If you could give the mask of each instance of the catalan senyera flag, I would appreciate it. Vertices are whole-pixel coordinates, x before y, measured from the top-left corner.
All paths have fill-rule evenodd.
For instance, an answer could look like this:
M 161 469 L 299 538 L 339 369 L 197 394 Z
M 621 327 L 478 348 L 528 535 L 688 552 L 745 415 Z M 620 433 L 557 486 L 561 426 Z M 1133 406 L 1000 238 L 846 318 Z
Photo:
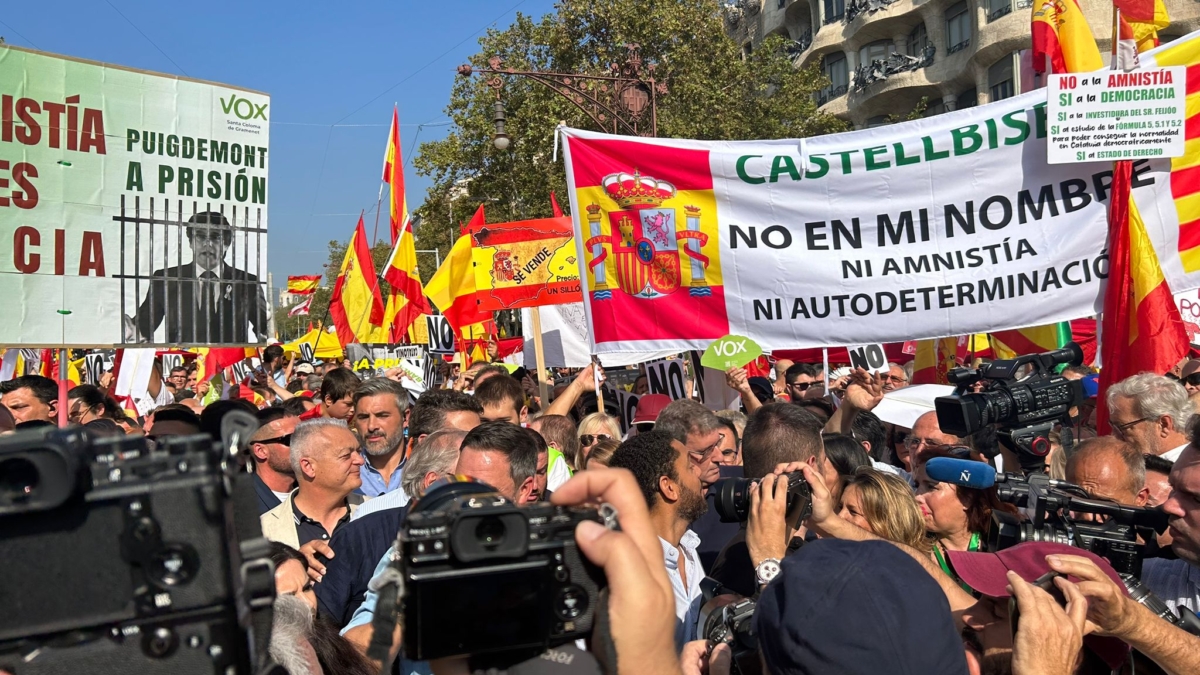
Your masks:
M 956 365 L 956 357 L 958 346 L 958 337 L 943 338 L 917 341 L 914 359 L 914 369 L 911 384 L 949 384 L 948 374 Z
M 409 218 L 404 187 L 403 162 L 399 132 L 398 109 L 394 107 L 388 142 L 385 154 L 382 180 L 389 185 L 389 219 L 392 245 L 395 246 L 400 239 L 402 233 L 410 227 Z
M 321 275 L 307 275 L 303 276 L 289 276 L 287 280 L 287 292 L 296 295 L 309 295 L 314 294 L 319 285 Z
M 446 317 L 452 327 L 461 333 L 465 327 L 492 320 L 491 312 L 480 311 L 476 291 L 470 235 L 463 235 L 458 238 L 451 250 L 431 279 L 425 289 L 427 296 Z M 467 229 L 481 229 L 485 221 L 484 210 L 481 204 Z
M 720 259 L 716 200 L 708 150 L 673 147 L 635 141 L 575 136 L 567 139 L 575 202 L 573 206 L 583 240 L 576 243 L 582 257 L 579 266 L 596 345 L 637 342 L 641 348 L 683 339 L 707 343 L 730 333 Z
M 1104 66 L 1100 53 L 1091 30 L 1077 0 L 1034 0 L 1032 7 L 1032 62 L 1036 72 L 1044 72 L 1045 57 L 1050 56 L 1052 73 L 1072 72 L 1088 72 L 1100 69 Z
M 581 302 L 577 251 L 571 218 L 563 217 L 491 224 L 469 231 L 479 310 L 492 311 Z
M 1181 265 L 1185 273 L 1200 272 L 1200 39 L 1188 39 L 1167 45 L 1151 55 L 1141 55 L 1142 67 L 1187 66 L 1186 88 L 1185 151 L 1183 156 L 1171 159 L 1171 191 L 1174 198 L 1179 225 L 1178 244 Z
M 362 216 L 361 215 L 349 245 L 336 281 L 330 305 L 330 310 L 339 339 L 343 345 L 355 342 L 369 342 L 373 328 L 384 325 L 385 308 L 381 295 Z
M 1034 354 L 1059 349 L 1071 341 L 1071 333 L 1069 321 L 1059 323 L 1014 330 L 998 331 L 990 333 L 991 348 L 996 359 L 1011 359 L 1021 355 Z

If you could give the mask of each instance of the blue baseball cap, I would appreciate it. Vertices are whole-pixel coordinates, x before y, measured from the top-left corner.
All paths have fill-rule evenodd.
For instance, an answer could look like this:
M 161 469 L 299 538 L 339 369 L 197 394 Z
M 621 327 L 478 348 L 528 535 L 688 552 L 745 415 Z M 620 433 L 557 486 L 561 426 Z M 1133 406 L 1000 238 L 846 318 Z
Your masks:
M 1099 375 L 1095 374 L 1091 374 L 1081 378 L 1082 385 L 1086 396 L 1089 398 L 1094 398 L 1098 395 L 1099 383 L 1098 384 Z
M 962 642 L 943 591 L 919 563 L 888 542 L 821 539 L 808 543 L 782 561 L 780 574 L 765 588 L 756 607 L 754 627 L 766 669 L 774 675 L 812 675 L 834 673 L 841 675 L 876 675 L 886 673 L 913 675 L 961 675 L 968 671 Z

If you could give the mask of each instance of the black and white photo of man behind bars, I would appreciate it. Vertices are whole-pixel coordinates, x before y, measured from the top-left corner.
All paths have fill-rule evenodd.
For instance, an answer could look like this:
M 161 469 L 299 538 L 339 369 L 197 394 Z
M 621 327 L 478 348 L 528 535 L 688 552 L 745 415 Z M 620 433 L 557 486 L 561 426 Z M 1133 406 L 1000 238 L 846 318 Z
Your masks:
M 146 283 L 148 289 L 134 319 L 140 341 L 154 341 L 153 336 L 165 319 L 166 333 L 165 342 L 173 344 L 228 344 L 265 343 L 268 335 L 268 306 L 259 277 L 228 263 L 225 259 L 234 238 L 234 229 L 224 215 L 218 212 L 206 211 L 191 216 L 183 225 L 192 253 L 192 262 L 155 271 Z M 252 326 L 253 336 L 247 331 Z

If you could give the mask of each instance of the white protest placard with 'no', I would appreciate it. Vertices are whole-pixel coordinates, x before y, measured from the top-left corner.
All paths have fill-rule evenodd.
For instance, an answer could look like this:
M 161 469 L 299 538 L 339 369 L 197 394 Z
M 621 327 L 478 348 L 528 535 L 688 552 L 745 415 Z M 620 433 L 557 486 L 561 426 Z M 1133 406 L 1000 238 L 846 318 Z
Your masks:
M 439 315 L 426 315 L 428 331 L 430 352 L 437 354 L 449 354 L 455 352 L 455 338 L 454 331 L 445 316 Z
M 888 361 L 882 344 L 872 344 L 847 348 L 852 368 L 862 368 L 872 373 L 888 371 Z
M 1047 150 L 1049 164 L 1178 157 L 1184 155 L 1184 125 L 1186 105 L 1186 67 L 1174 66 L 1129 72 L 1105 71 L 1051 75 L 1047 86 L 1048 100 L 1049 139 Z

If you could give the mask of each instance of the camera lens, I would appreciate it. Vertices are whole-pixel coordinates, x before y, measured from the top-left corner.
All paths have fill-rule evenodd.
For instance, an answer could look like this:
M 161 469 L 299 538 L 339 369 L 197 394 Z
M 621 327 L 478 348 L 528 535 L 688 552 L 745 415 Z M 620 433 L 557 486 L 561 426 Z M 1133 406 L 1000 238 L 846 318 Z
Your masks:
M 476 526 L 475 531 L 475 535 L 477 540 L 484 545 L 489 546 L 498 546 L 503 542 L 506 532 L 506 528 L 503 522 L 499 517 L 493 516 L 488 516 L 481 519 Z
M 40 482 L 40 475 L 36 466 L 26 458 L 18 457 L 0 461 L 0 501 L 13 502 L 28 499 L 39 486 Z

